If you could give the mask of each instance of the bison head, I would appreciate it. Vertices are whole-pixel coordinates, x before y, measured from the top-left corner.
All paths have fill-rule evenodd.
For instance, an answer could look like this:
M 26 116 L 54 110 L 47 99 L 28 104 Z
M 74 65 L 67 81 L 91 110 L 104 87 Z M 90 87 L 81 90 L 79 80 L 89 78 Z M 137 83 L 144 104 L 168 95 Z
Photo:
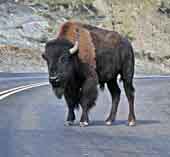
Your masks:
M 45 60 L 47 63 L 49 75 L 49 81 L 55 93 L 58 98 L 61 98 L 64 93 L 65 88 L 67 84 L 71 78 L 74 74 L 74 68 L 75 58 L 76 58 L 74 54 L 78 51 L 78 44 L 76 41 L 75 45 L 74 45 L 67 40 L 63 39 L 56 39 L 48 42 L 47 43 L 45 49 L 45 53 L 42 54 L 42 56 Z

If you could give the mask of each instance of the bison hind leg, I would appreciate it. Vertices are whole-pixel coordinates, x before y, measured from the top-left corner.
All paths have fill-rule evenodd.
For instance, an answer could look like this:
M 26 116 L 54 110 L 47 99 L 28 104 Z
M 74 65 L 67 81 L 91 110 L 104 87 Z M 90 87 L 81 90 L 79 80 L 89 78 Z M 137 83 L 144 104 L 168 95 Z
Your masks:
M 129 82 L 125 80 L 124 83 L 124 87 L 126 95 L 128 100 L 129 105 L 129 109 L 128 124 L 130 126 L 135 126 L 136 124 L 136 120 L 134 108 L 134 100 L 135 96 L 134 95 L 135 89 L 134 89 L 132 81 L 130 82 Z
M 106 120 L 106 125 L 111 125 L 113 121 L 115 121 L 117 110 L 120 99 L 120 97 L 121 91 L 117 83 L 117 79 L 116 78 L 108 82 L 107 83 L 108 89 L 111 95 L 112 99 L 112 105 L 110 113 L 107 119 Z

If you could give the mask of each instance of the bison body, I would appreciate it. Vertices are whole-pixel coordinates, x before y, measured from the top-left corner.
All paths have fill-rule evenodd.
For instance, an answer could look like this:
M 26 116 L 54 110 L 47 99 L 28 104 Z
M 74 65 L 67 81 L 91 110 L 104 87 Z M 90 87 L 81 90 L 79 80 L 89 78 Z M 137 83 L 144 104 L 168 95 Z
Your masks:
M 98 83 L 102 89 L 106 83 L 112 97 L 112 107 L 109 115 L 106 120 L 106 124 L 111 125 L 115 118 L 117 110 L 121 92 L 119 87 L 117 83 L 117 77 L 120 73 L 122 79 L 126 95 L 128 99 L 129 105 L 129 112 L 128 121 L 131 126 L 135 125 L 134 100 L 134 89 L 133 85 L 134 65 L 134 56 L 133 49 L 129 41 L 121 36 L 115 32 L 109 31 L 92 26 L 74 22 L 68 22 L 63 24 L 57 38 L 48 42 L 47 41 L 45 53 L 44 52 L 43 57 L 47 62 L 49 74 L 49 80 L 55 93 L 58 98 L 61 98 L 64 94 L 68 107 L 67 124 L 72 124 L 75 118 L 74 110 L 80 105 L 82 108 L 82 115 L 80 121 L 80 125 L 84 126 L 88 125 L 89 120 L 88 115 L 89 110 L 94 106 L 97 98 L 97 87 Z

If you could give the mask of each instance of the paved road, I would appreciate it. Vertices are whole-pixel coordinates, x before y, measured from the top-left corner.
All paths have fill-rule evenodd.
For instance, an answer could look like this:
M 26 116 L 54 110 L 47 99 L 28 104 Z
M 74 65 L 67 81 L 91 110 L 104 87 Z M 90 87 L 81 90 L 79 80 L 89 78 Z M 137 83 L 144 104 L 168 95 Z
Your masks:
M 38 87 L 14 94 L 0 101 L 0 157 L 88 157 L 166 157 L 170 157 L 170 78 L 156 78 L 154 79 L 148 78 L 146 79 L 135 79 L 136 93 L 136 112 L 138 121 L 136 127 L 128 127 L 126 123 L 128 107 L 126 98 L 123 91 L 120 103 L 116 123 L 112 126 L 105 126 L 103 121 L 107 115 L 111 105 L 111 100 L 108 91 L 99 94 L 97 105 L 91 112 L 90 117 L 93 120 L 90 126 L 86 128 L 80 128 L 77 121 L 74 127 L 65 127 L 63 124 L 65 116 L 65 102 L 62 100 L 57 100 L 53 94 L 49 86 Z M 16 79 L 9 79 L 6 84 L 6 89 L 4 83 L 0 82 L 0 87 L 3 86 L 6 90 L 9 84 L 14 86 Z M 30 83 L 29 80 L 31 78 L 22 80 L 22 76 L 20 76 L 20 81 L 26 83 L 24 84 Z M 45 80 L 32 78 L 31 80 L 42 82 Z M 80 116 L 77 111 L 77 116 Z
M 0 92 L 2 91 L 16 87 L 25 85 L 35 83 L 46 81 L 47 81 L 48 76 L 46 75 L 48 74 L 40 73 L 4 73 L 0 72 Z

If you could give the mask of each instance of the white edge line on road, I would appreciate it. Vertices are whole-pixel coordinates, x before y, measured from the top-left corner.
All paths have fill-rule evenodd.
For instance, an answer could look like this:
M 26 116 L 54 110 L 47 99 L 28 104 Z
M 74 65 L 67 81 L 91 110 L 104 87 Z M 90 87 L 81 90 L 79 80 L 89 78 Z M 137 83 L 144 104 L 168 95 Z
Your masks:
M 22 91 L 36 87 L 48 85 L 50 83 L 48 82 L 45 82 L 41 83 L 37 83 L 21 86 L 20 86 L 13 88 L 0 92 L 0 100 L 1 100 L 9 96 Z M 140 76 L 140 75 L 133 77 L 136 79 L 153 79 L 166 78 L 170 78 L 170 75 L 161 75 L 163 76 L 159 75 L 151 75 L 147 76 L 143 75 Z
M 18 87 L 4 91 L 5 93 L 5 94 L 0 96 L 0 100 L 1 100 L 9 96 L 22 91 L 36 87 L 48 85 L 50 83 L 46 82 L 42 82 L 44 83 L 39 83 L 27 85 Z
M 166 75 L 168 76 L 164 75 L 163 76 L 159 75 L 151 75 L 147 76 L 146 74 L 146 76 L 144 75 L 139 76 L 141 75 L 137 76 L 135 76 L 134 79 L 148 79 L 146 78 L 150 79 L 154 79 L 165 78 L 170 78 L 170 75 Z M 38 84 L 36 83 L 37 84 L 32 84 L 20 86 L 13 88 L 0 92 L 0 95 L 2 95 L 10 92 L 16 90 L 30 86 Z
M 133 77 L 135 78 L 133 79 L 170 79 L 170 75 L 137 75 Z
M 1 92 L 0 91 L 0 95 L 2 95 L 10 92 L 18 89 L 24 88 L 30 86 L 32 86 L 40 83 L 33 83 L 35 84 L 24 85 L 12 88 Z
M 48 77 L 13 77 L 15 78 L 11 77 L 1 77 L 0 80 L 18 80 L 23 79 L 21 80 L 34 79 L 48 79 Z
M 13 88 L 0 92 L 0 95 L 2 95 L 10 92 L 15 90 L 27 87 L 31 85 L 33 85 L 35 84 L 30 84 L 30 85 L 26 85 L 20 86 Z

